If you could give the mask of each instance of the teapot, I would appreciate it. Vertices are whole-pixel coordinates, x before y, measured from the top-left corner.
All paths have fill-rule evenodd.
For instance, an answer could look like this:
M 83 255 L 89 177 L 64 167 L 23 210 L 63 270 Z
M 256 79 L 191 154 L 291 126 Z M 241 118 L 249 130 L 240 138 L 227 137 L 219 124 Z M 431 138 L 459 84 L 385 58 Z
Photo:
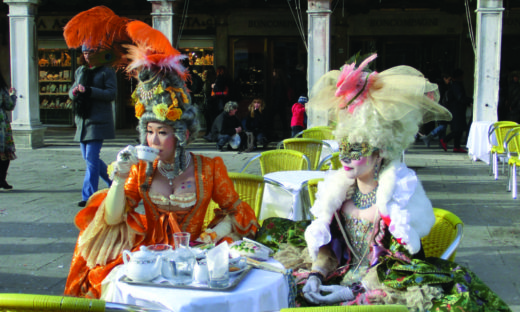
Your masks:
M 157 256 L 157 254 L 151 252 L 146 249 L 146 246 L 141 246 L 139 251 L 131 252 L 128 250 L 124 250 L 122 254 L 124 265 L 125 263 L 126 273 L 127 277 L 137 282 L 147 282 L 152 280 L 157 277 L 161 274 L 161 266 L 160 257 Z

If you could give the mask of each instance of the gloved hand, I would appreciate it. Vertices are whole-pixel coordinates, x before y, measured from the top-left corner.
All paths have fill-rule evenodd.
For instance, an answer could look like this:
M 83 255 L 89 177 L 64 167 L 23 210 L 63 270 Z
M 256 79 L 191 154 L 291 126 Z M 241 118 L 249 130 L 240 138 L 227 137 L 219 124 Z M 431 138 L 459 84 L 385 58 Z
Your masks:
M 307 281 L 302 290 L 305 299 L 310 302 L 315 304 L 319 304 L 319 303 L 315 298 L 313 295 L 319 295 L 319 288 L 321 285 L 321 281 L 317 276 L 311 275 L 307 280 Z
M 115 172 L 121 177 L 126 177 L 130 171 L 132 165 L 138 163 L 138 160 L 135 147 L 130 145 L 121 150 L 117 155 L 116 162 L 114 166 L 115 168 Z
M 319 292 L 313 293 L 309 293 L 309 295 L 314 301 L 308 300 L 314 303 L 321 304 L 330 304 L 339 302 L 343 302 L 353 300 L 355 297 L 352 291 L 349 287 L 336 285 L 320 285 L 318 290 L 325 292 L 330 292 L 326 295 L 323 295 Z

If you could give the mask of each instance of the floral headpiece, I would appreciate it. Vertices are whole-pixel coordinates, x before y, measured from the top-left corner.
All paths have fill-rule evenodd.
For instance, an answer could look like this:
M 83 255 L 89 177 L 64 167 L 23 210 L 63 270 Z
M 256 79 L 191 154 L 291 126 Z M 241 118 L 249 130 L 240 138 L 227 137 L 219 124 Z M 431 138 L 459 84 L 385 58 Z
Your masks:
M 143 87 L 144 83 L 141 82 L 132 95 L 135 105 L 135 115 L 139 120 L 148 108 L 141 102 L 140 98 L 144 98 L 145 102 L 151 109 L 158 121 L 162 122 L 167 120 L 172 121 L 176 121 L 181 119 L 183 113 L 181 108 L 179 106 L 179 100 L 176 95 L 180 95 L 183 104 L 189 104 L 189 99 L 185 92 L 182 88 L 175 88 L 170 86 L 165 89 L 163 89 L 160 83 L 146 92 Z M 154 104 L 151 100 L 152 98 L 166 92 L 167 92 L 172 103 L 160 103 Z M 137 93 L 139 89 L 141 95 L 140 97 Z

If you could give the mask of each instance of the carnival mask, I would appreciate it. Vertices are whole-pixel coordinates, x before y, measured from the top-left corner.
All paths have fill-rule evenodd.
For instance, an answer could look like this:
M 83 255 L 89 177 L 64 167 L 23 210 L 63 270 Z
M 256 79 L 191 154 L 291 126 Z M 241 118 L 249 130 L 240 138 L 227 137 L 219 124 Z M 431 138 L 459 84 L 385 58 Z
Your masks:
M 358 160 L 362 157 L 367 157 L 373 154 L 373 153 L 379 149 L 371 146 L 367 143 L 358 143 L 350 144 L 345 137 L 340 144 L 339 153 L 339 159 L 347 163 L 353 160 Z

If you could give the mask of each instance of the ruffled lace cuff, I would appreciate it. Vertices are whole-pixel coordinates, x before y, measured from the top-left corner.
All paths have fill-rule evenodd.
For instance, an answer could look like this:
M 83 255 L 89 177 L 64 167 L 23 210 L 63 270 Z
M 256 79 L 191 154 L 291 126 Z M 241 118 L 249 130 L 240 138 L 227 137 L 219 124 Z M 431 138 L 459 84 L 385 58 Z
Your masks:
M 318 253 L 320 247 L 328 244 L 331 240 L 330 225 L 322 220 L 315 220 L 308 226 L 305 232 L 305 238 L 310 256 L 313 261 L 316 261 Z

